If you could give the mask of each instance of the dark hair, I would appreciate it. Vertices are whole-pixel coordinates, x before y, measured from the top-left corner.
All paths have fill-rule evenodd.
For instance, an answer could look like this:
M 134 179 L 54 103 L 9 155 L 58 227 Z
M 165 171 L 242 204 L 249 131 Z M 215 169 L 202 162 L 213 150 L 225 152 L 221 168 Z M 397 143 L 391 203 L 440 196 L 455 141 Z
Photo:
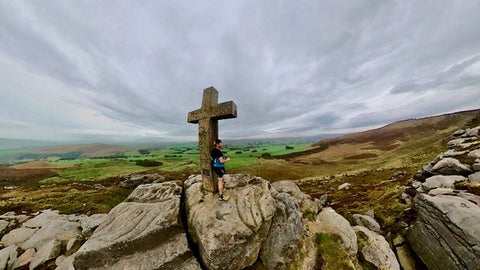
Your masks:
M 222 142 L 220 139 L 216 139 L 215 141 L 215 145 L 217 145 Z

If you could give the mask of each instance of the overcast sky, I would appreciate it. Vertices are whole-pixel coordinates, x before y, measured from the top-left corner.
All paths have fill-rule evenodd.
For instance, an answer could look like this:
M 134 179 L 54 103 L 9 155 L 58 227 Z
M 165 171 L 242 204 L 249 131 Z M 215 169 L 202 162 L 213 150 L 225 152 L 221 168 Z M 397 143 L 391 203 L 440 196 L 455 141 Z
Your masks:
M 203 89 L 213 85 L 219 92 L 219 102 L 232 100 L 238 105 L 238 118 L 220 121 L 220 138 L 245 138 L 303 136 L 358 131 L 409 118 L 422 117 L 480 107 L 480 1 L 209 1 L 14 1 L 0 0 L 0 137 L 48 140 L 125 140 L 143 138 L 155 138 L 159 140 L 196 140 L 198 126 L 187 123 L 187 112 L 200 108 Z

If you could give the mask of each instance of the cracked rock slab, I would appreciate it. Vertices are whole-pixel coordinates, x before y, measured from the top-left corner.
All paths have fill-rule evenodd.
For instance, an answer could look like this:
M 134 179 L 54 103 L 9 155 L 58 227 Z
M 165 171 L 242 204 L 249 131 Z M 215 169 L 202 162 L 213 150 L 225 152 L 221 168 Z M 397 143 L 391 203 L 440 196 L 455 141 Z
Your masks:
M 407 239 L 415 252 L 430 269 L 477 269 L 480 264 L 480 207 L 477 205 L 461 197 L 445 195 L 431 196 L 424 194 L 420 194 L 414 198 L 414 207 L 418 212 L 418 217 L 416 223 L 408 230 Z
M 82 245 L 76 254 L 73 263 L 75 269 L 175 269 L 180 266 L 189 269 L 201 269 L 193 254 L 189 248 L 186 235 L 181 223 L 180 210 L 180 202 L 182 190 L 182 181 L 169 181 L 164 183 L 139 185 L 126 200 L 115 207 L 109 212 L 104 221 L 95 231 L 91 237 Z

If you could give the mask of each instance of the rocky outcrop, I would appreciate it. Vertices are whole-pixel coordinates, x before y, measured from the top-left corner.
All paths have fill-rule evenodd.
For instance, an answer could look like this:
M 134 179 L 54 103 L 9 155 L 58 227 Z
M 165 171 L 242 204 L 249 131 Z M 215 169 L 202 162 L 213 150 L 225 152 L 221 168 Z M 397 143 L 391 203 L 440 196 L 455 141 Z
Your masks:
M 125 187 L 129 188 L 136 187 L 142 184 L 156 183 L 160 183 L 165 181 L 165 177 L 159 174 L 155 173 L 151 174 L 130 174 L 120 175 L 119 178 L 120 181 L 119 186 Z
M 187 238 L 181 224 L 180 209 L 182 184 L 179 180 L 157 184 L 145 185 L 138 186 L 127 199 L 112 209 L 105 220 L 79 250 L 75 256 L 73 263 L 74 267 L 80 269 L 171 269 L 175 268 L 186 269 L 201 269 L 188 245 Z
M 192 177 L 186 181 L 186 208 L 189 230 L 193 240 L 198 244 L 201 258 L 208 269 L 242 269 L 255 263 L 259 254 L 262 244 L 266 240 L 276 210 L 275 201 L 270 192 L 270 183 L 258 177 L 251 177 L 247 175 L 227 175 L 225 178 L 226 188 L 230 197 L 229 201 L 219 202 L 214 194 L 203 194 L 201 187 L 201 176 Z
M 449 150 L 443 154 L 439 155 L 437 160 L 427 164 L 419 174 L 426 177 L 415 177 L 419 182 L 414 182 L 413 187 L 418 191 L 413 201 L 413 207 L 418 214 L 413 224 L 408 230 L 406 236 L 411 247 L 429 269 L 479 269 L 480 261 L 480 196 L 469 192 L 476 192 L 479 182 L 476 172 L 476 157 L 480 143 L 478 136 L 478 128 L 457 131 L 452 136 L 452 140 L 448 141 Z M 448 157 L 453 155 L 457 158 Z
M 412 247 L 430 269 L 476 269 L 480 261 L 480 208 L 475 204 L 461 197 L 445 195 L 431 196 L 425 194 L 421 194 L 415 197 L 415 207 L 418 212 L 418 220 L 407 233 L 408 239 Z

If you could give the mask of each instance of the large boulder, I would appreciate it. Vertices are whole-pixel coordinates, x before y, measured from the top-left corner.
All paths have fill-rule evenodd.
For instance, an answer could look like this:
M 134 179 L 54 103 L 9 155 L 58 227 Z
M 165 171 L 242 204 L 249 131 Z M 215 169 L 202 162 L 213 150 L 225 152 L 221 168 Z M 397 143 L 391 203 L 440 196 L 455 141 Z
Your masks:
M 384 237 L 372 231 L 365 227 L 361 226 L 355 226 L 353 228 L 357 235 L 359 247 L 359 251 L 364 260 L 369 263 L 374 265 L 377 269 L 381 269 L 400 270 L 400 266 L 398 262 L 394 253 L 387 242 Z
M 474 173 L 468 176 L 469 182 L 475 185 L 480 185 L 480 172 L 475 172 L 477 173 Z
M 281 180 L 283 181 L 278 181 L 271 184 L 272 186 L 277 192 L 289 194 L 295 200 L 299 206 L 302 213 L 309 212 L 315 214 L 322 208 L 322 203 L 318 200 L 314 200 L 308 195 L 302 192 L 299 188 L 294 182 L 287 180 Z
M 444 158 L 436 163 L 431 170 L 433 173 L 447 175 L 467 175 L 471 173 L 472 171 L 467 165 L 463 164 L 458 160 L 454 158 Z
M 198 245 L 200 255 L 205 266 L 209 269 L 242 269 L 255 263 L 263 243 L 267 238 L 271 223 L 276 210 L 275 200 L 272 196 L 270 183 L 259 177 L 247 175 L 225 175 L 225 193 L 230 196 L 230 201 L 220 201 L 214 194 L 203 192 L 201 175 L 189 177 L 185 183 L 186 209 L 190 234 L 192 238 Z
M 407 239 L 415 252 L 430 269 L 477 269 L 480 264 L 480 207 L 477 205 L 461 197 L 445 195 L 431 196 L 424 194 L 418 194 L 414 200 L 414 207 L 418 213 L 417 222 L 407 231 Z
M 348 251 L 350 255 L 354 255 L 358 252 L 357 237 L 349 222 L 343 217 L 330 207 L 323 208 L 318 215 L 316 219 L 314 224 L 312 224 L 313 230 L 324 234 L 331 234 L 338 235 L 341 239 L 345 247 Z
M 104 221 L 76 254 L 73 264 L 76 269 L 170 269 L 174 268 L 183 269 L 201 269 L 188 245 L 187 238 L 182 227 L 180 213 L 180 200 L 182 192 L 182 181 L 171 181 L 157 184 L 139 185 L 126 200 L 115 207 L 110 211 Z
M 455 183 L 468 180 L 464 176 L 458 175 L 450 175 L 446 176 L 442 175 L 436 175 L 426 179 L 424 183 L 422 183 L 422 187 L 424 191 L 428 192 L 430 190 L 438 188 L 452 188 L 452 190 L 455 186 Z
M 16 261 L 17 255 L 16 246 L 14 245 L 10 245 L 12 246 L 9 246 L 0 250 L 0 269 L 7 269 L 7 268 L 11 269 L 15 263 Z
M 3 236 L 0 242 L 3 246 L 17 245 L 24 244 L 22 243 L 26 241 L 38 230 L 36 229 L 21 227 L 22 228 L 18 228 L 11 231 L 7 234 Z
M 294 198 L 287 193 L 282 192 L 274 195 L 276 208 L 276 212 L 268 235 L 262 246 L 260 256 L 264 265 L 269 269 L 287 269 L 291 263 L 298 260 L 300 253 L 298 252 L 300 243 L 303 233 L 304 226 L 303 228 L 302 216 L 298 204 Z

